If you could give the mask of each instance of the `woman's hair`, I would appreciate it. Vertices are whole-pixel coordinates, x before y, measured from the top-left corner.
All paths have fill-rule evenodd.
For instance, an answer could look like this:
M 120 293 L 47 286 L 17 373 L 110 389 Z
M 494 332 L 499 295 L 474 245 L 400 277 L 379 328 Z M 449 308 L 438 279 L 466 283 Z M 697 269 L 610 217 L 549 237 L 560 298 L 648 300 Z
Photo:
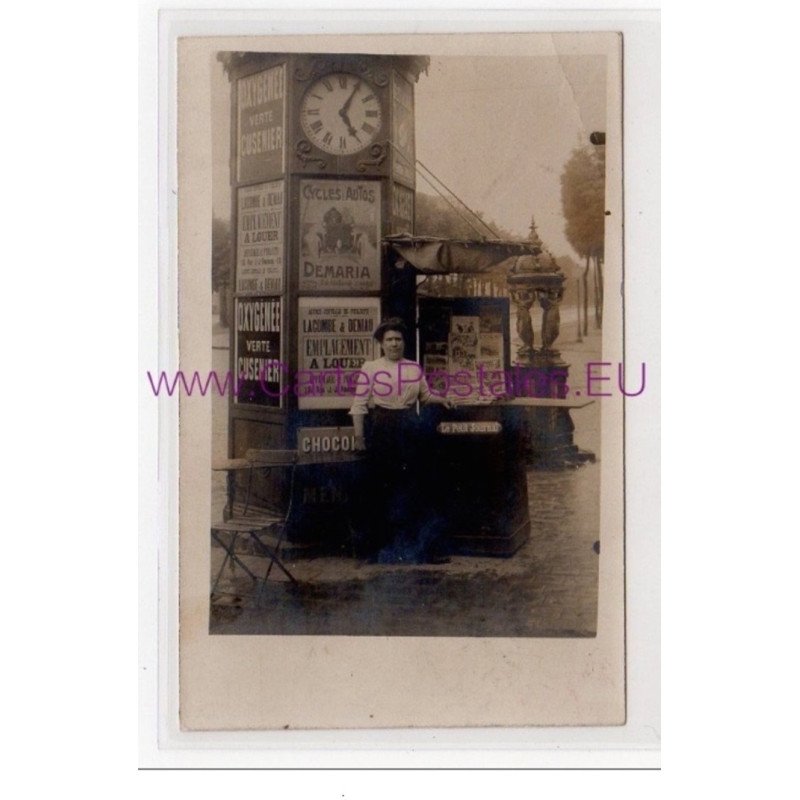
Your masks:
M 407 328 L 402 319 L 395 317 L 384 320 L 378 327 L 373 334 L 375 339 L 381 344 L 386 334 L 391 331 L 398 332 L 403 336 L 404 340 L 408 340 L 408 335 Z

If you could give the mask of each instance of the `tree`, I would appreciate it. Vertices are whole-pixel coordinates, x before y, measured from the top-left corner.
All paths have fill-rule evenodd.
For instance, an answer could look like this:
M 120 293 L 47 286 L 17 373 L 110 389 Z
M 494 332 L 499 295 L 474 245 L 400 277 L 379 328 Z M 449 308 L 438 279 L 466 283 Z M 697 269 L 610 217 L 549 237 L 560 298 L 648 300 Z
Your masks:
M 595 266 L 594 275 L 595 316 L 598 327 L 602 325 L 603 280 L 602 269 L 604 249 L 605 187 L 605 147 L 575 149 L 565 165 L 561 176 L 562 206 L 566 222 L 565 233 L 567 239 L 578 254 L 586 260 L 582 278 L 584 309 L 584 334 L 588 334 L 588 277 L 593 261 Z
M 471 240 L 483 238 L 498 238 L 506 240 L 519 240 L 518 236 L 492 221 L 487 221 L 482 211 L 469 212 L 454 201 L 452 207 L 443 197 L 417 192 L 415 210 L 415 234 L 422 236 L 434 236 L 443 238 Z M 475 219 L 473 214 L 488 224 L 488 228 Z M 490 229 L 496 233 L 496 237 L 491 234 Z
M 582 331 L 580 311 L 580 300 L 581 294 L 579 285 L 582 279 L 584 270 L 582 266 L 570 255 L 565 254 L 556 257 L 556 263 L 561 270 L 565 277 L 564 296 L 562 301 L 562 305 L 576 306 L 578 314 L 577 342 L 582 342 Z
M 230 223 L 226 220 L 215 217 L 212 220 L 212 291 L 219 291 L 220 301 L 220 323 L 226 326 L 229 324 L 230 289 L 232 280 L 233 264 L 232 241 Z

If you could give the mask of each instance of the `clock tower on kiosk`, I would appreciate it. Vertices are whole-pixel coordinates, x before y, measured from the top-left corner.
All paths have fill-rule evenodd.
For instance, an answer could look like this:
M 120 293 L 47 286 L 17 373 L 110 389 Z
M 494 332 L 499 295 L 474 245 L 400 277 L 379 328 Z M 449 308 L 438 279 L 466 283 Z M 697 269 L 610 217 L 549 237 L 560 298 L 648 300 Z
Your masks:
M 347 54 L 227 53 L 220 55 L 231 81 L 231 151 L 230 168 L 235 261 L 231 334 L 231 372 L 239 378 L 238 390 L 229 403 L 229 456 L 240 457 L 250 448 L 298 449 L 302 463 L 304 453 L 346 454 L 350 447 L 351 374 L 379 354 L 371 334 L 384 314 L 402 307 L 393 297 L 403 295 L 402 279 L 389 274 L 381 240 L 388 235 L 413 231 L 415 194 L 414 88 L 429 62 L 427 57 Z M 303 470 L 304 505 L 335 503 L 339 491 L 335 468 L 311 464 Z

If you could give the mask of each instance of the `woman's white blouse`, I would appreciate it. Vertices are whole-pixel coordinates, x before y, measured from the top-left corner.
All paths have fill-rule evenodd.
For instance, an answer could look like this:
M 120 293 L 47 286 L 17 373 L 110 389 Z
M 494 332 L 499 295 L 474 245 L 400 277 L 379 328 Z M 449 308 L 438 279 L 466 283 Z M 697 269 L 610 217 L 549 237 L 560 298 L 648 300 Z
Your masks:
M 425 402 L 429 400 L 431 393 L 421 367 L 418 363 L 404 358 L 398 362 L 382 357 L 373 361 L 365 362 L 354 376 L 355 397 L 349 413 L 353 415 L 368 414 L 368 409 L 376 406 L 389 409 L 398 409 L 409 408 L 418 401 Z

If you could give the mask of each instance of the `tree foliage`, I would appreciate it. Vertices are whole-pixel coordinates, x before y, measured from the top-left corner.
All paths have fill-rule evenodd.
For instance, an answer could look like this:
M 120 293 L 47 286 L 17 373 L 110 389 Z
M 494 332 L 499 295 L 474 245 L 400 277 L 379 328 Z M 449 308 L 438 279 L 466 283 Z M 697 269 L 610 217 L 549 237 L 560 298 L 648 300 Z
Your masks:
M 602 326 L 603 297 L 604 222 L 605 216 L 605 147 L 576 148 L 565 165 L 561 176 L 562 206 L 566 222 L 565 233 L 567 240 L 586 262 L 582 279 L 583 319 L 583 334 L 588 333 L 588 305 L 589 285 L 588 281 L 591 263 L 595 263 L 592 273 L 594 295 L 595 323 L 598 328 Z
M 454 239 L 463 239 L 498 238 L 508 240 L 518 240 L 518 236 L 492 221 L 485 220 L 485 215 L 479 211 L 473 212 L 482 220 L 487 221 L 492 230 L 498 235 L 494 237 L 486 227 L 472 217 L 470 213 L 454 204 L 458 209 L 453 208 L 444 198 L 417 192 L 415 211 L 415 235 Z
M 567 239 L 578 254 L 582 257 L 602 259 L 604 243 L 605 152 L 605 151 L 605 147 L 575 149 L 564 167 L 561 177 L 561 192 L 563 213 L 566 221 L 565 234 Z
M 555 259 L 558 266 L 564 274 L 568 281 L 573 280 L 582 276 L 583 271 L 582 267 L 578 264 L 572 256 L 568 255 L 561 255 Z

